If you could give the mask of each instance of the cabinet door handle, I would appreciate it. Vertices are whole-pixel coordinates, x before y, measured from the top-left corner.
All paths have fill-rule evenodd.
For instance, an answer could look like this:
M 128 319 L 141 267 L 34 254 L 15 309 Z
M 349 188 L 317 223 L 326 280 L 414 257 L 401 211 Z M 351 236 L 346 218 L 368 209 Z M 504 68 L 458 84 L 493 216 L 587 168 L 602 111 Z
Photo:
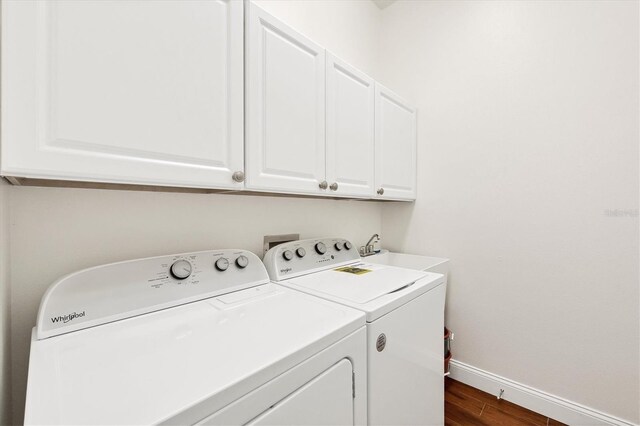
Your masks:
M 384 194 L 384 190 L 383 188 L 379 188 L 377 191 L 378 196 L 379 195 L 383 195 Z
M 336 191 L 338 188 L 338 183 L 335 183 L 335 182 L 330 185 L 330 189 L 333 191 Z
M 328 185 L 327 181 L 323 181 L 319 183 L 319 188 L 325 190 L 327 189 Z
M 244 172 L 240 171 L 237 171 L 233 173 L 232 178 L 235 182 L 240 183 L 244 181 L 245 179 L 245 177 Z

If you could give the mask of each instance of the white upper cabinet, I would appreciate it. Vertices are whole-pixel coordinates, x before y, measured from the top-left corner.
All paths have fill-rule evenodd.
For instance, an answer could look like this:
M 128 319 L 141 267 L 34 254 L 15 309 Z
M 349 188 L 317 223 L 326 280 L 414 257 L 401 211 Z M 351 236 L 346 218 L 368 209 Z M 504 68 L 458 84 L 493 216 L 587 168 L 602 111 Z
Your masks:
M 193 187 L 242 188 L 242 183 L 234 182 L 232 174 L 243 171 L 243 6 L 241 1 L 95 1 L 57 0 L 53 1 L 4 1 L 2 5 L 2 146 L 1 173 L 6 176 Z M 274 41 L 268 52 L 283 48 Z M 305 75 L 306 69 L 288 71 Z
M 288 27 L 253 3 L 248 3 L 246 30 L 246 129 L 246 188 L 258 190 L 317 194 L 328 192 L 319 187 L 325 177 L 325 53 L 323 48 Z
M 416 199 L 416 110 L 408 105 L 402 98 L 383 86 L 376 83 L 375 94 L 375 166 L 375 176 L 376 198 L 383 199 L 412 200 Z
M 327 52 L 326 85 L 326 175 L 329 186 L 329 192 L 339 196 L 373 197 L 374 190 L 374 81 L 366 75 L 335 57 Z
M 231 189 L 341 197 L 407 200 L 416 198 L 416 111 L 395 94 L 286 25 L 250 1 L 230 0 L 190 1 L 140 0 L 41 0 L 1 2 L 1 123 L 0 174 L 7 177 L 160 186 Z

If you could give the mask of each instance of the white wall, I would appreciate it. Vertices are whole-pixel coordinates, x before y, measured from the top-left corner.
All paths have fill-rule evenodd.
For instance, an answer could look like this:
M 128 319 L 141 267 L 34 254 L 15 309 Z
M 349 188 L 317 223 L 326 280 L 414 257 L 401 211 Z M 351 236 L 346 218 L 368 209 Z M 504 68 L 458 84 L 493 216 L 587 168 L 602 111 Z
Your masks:
M 11 245 L 12 266 L 11 303 L 13 308 L 12 334 L 13 422 L 22 422 L 28 363 L 30 329 L 35 323 L 38 304 L 47 286 L 62 275 L 90 266 L 127 259 L 179 252 L 230 247 L 246 248 L 262 255 L 262 239 L 265 234 L 300 233 L 302 238 L 330 235 L 342 236 L 361 246 L 370 235 L 381 230 L 381 207 L 378 203 L 359 201 L 343 201 L 248 196 L 183 194 L 97 190 L 11 187 L 12 240 Z M 377 40 L 380 12 L 370 1 L 321 1 L 320 2 L 268 1 L 259 2 L 265 9 L 366 72 L 374 75 L 377 62 Z
M 11 392 L 10 339 L 10 288 L 9 277 L 10 279 L 9 260 L 10 256 L 9 245 L 9 205 L 10 199 L 9 186 L 5 181 L 0 181 L 0 394 L 2 398 L 0 401 L 0 425 L 9 424 L 11 419 L 11 401 L 12 397 Z
M 383 246 L 400 251 L 451 257 L 451 282 L 448 296 L 447 324 L 455 332 L 454 359 L 625 419 L 640 423 L 639 402 L 638 186 L 639 72 L 638 2 L 533 1 L 511 2 L 399 1 L 383 11 L 380 80 L 414 102 L 419 110 L 419 190 L 416 204 L 388 204 L 383 207 Z M 623 209 L 622 216 L 607 215 L 608 210 Z

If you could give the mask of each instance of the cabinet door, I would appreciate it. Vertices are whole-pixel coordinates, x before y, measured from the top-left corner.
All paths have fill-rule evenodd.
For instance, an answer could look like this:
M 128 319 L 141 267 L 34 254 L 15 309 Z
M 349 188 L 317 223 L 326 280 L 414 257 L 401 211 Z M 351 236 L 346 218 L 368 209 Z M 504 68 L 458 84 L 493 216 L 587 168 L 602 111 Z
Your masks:
M 207 2 L 139 0 L 123 1 L 57 0 L 53 1 L 7 1 L 2 3 L 2 174 L 7 176 L 192 187 L 242 188 L 242 184 L 233 182 L 232 173 L 243 169 L 243 10 L 241 1 L 225 0 Z
M 246 155 L 247 188 L 272 191 L 322 194 L 319 183 L 324 180 L 325 170 L 325 57 L 324 49 L 291 29 L 252 3 L 248 3 L 248 14 L 246 46 L 247 76 Z
M 327 52 L 326 86 L 326 119 L 327 123 L 326 146 L 326 176 L 330 186 L 329 192 L 338 195 L 372 197 L 374 192 L 374 81 L 370 78 Z
M 385 199 L 414 200 L 416 196 L 416 110 L 408 105 L 404 100 L 391 91 L 380 84 L 376 84 L 375 95 L 376 118 L 375 145 L 375 164 L 376 198 Z

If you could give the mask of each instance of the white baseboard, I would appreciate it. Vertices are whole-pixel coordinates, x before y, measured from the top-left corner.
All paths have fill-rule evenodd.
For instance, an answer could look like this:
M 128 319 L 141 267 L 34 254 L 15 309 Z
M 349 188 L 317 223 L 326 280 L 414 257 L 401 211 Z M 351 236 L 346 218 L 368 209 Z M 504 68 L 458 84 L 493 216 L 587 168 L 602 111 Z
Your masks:
M 554 419 L 570 425 L 590 426 L 595 425 L 638 426 L 638 425 L 568 400 L 533 388 L 455 360 L 451 360 L 450 365 L 451 378 L 497 396 L 502 388 L 504 390 L 502 398 L 521 406 Z

